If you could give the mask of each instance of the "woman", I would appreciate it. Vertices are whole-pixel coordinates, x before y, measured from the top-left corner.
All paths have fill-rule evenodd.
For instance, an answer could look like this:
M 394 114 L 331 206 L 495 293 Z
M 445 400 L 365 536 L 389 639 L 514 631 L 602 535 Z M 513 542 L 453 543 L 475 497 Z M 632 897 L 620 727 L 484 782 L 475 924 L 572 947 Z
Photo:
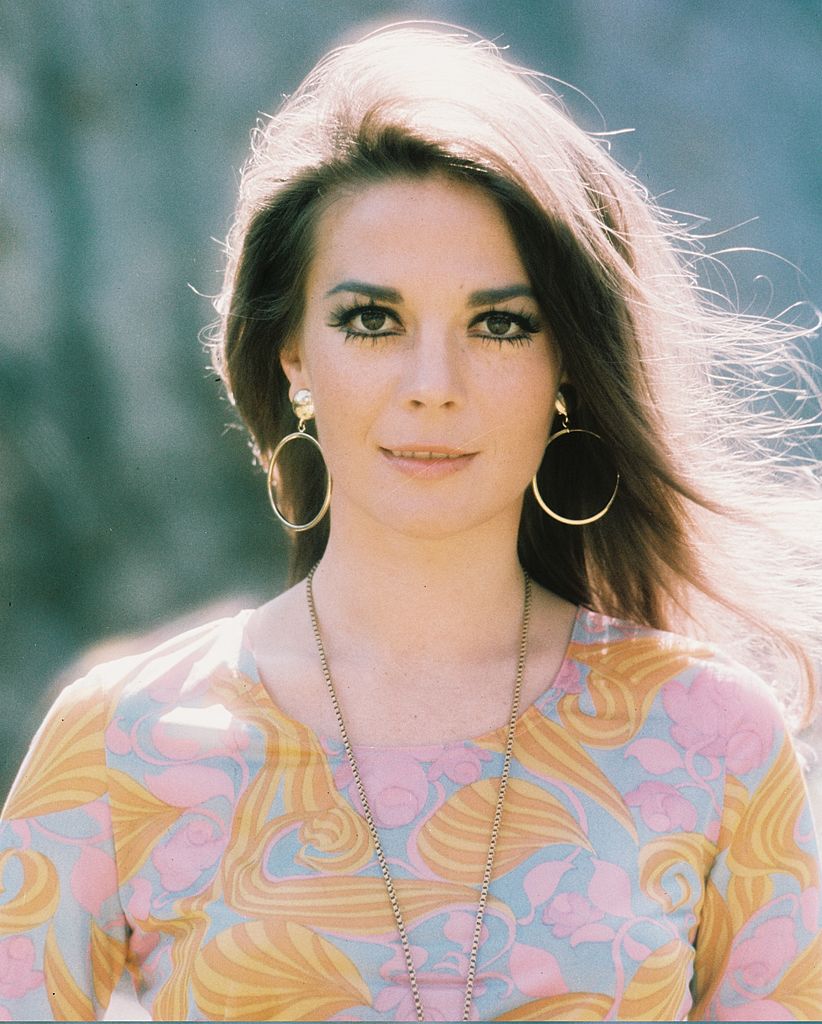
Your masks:
M 430 31 L 397 28 L 332 54 L 257 134 L 232 233 L 215 356 L 266 472 L 272 506 L 294 535 L 292 588 L 259 609 L 203 626 L 142 655 L 104 666 L 65 691 L 41 730 L 5 808 L 2 1002 L 11 1017 L 91 1018 L 104 1008 L 125 963 L 133 970 L 140 999 L 156 1019 L 541 1019 L 804 1018 L 822 1013 L 818 860 L 800 771 L 777 704 L 764 683 L 712 646 L 717 638 L 791 685 L 790 708 L 811 704 L 812 637 L 821 617 L 819 569 L 803 541 L 820 499 L 810 476 L 751 449 L 775 421 L 746 412 L 739 394 L 706 375 L 706 358 L 772 350 L 792 331 L 711 310 L 698 296 L 681 234 L 530 77 L 505 64 L 492 48 Z M 786 601 L 804 580 L 802 608 Z

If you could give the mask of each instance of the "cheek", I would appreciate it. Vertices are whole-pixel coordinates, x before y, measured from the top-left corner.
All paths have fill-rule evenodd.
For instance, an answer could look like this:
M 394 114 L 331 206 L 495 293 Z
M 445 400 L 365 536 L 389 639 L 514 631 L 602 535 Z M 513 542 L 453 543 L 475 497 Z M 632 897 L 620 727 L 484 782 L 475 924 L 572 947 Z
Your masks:
M 521 409 L 516 428 L 516 437 L 514 441 L 518 460 L 527 465 L 531 473 L 535 472 L 541 461 L 549 437 L 552 417 L 546 408 L 547 402 L 547 396 L 544 404 L 536 405 L 529 409 Z
M 554 416 L 554 403 L 560 375 L 541 361 L 529 367 L 514 380 L 509 381 L 496 391 L 497 415 L 501 425 L 501 432 L 518 455 L 531 460 L 536 451 L 540 458 L 548 439 Z
M 356 449 L 366 435 L 378 403 L 379 384 L 366 373 L 337 365 L 318 363 L 313 369 L 312 379 L 318 437 L 332 458 L 337 453 L 345 454 Z

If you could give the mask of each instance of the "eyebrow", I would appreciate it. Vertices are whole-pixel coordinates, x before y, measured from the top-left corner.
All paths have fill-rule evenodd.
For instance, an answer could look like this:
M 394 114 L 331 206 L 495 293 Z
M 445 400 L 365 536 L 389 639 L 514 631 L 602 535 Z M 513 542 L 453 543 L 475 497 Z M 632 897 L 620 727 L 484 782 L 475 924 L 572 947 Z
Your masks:
M 366 295 L 371 299 L 399 304 L 402 300 L 400 292 L 392 288 L 370 284 L 365 282 L 353 280 L 345 280 L 332 288 L 326 293 L 326 297 L 342 292 Z
M 529 286 L 521 284 L 501 288 L 481 290 L 471 293 L 468 298 L 468 304 L 473 307 L 492 305 L 514 298 L 525 297 L 535 299 L 533 291 Z
M 516 284 L 504 288 L 486 289 L 475 291 L 468 295 L 468 304 L 472 307 L 478 307 L 491 305 L 511 299 L 524 297 L 535 299 L 533 291 L 527 284 Z M 399 291 L 390 287 L 380 286 L 356 280 L 345 280 L 335 286 L 326 293 L 326 297 L 342 292 L 367 295 L 370 299 L 396 303 L 402 302 L 402 297 Z

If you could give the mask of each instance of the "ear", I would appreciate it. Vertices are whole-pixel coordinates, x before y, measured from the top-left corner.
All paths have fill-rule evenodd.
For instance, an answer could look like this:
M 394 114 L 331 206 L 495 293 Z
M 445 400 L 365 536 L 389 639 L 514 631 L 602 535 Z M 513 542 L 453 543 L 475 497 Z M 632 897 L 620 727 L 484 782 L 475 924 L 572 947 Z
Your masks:
M 299 343 L 293 340 L 289 340 L 282 347 L 279 357 L 282 369 L 290 384 L 290 393 L 303 388 L 310 388 L 310 381 L 304 361 Z
M 566 373 L 563 372 L 558 387 L 554 403 L 554 415 L 568 418 L 569 402 L 573 400 L 569 397 L 569 390 L 573 393 L 573 385 L 570 385 L 570 381 Z

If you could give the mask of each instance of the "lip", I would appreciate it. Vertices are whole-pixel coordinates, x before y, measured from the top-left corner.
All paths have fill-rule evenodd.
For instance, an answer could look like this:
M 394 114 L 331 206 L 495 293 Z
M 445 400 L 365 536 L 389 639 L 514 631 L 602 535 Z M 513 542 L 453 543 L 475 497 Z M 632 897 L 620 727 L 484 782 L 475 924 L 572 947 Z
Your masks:
M 396 469 L 405 475 L 425 479 L 439 479 L 467 468 L 477 453 L 473 452 L 465 452 L 460 449 L 449 446 L 433 444 L 404 444 L 388 447 L 380 446 L 380 451 L 384 458 Z M 423 455 L 431 455 L 440 457 L 429 458 L 419 457 Z

